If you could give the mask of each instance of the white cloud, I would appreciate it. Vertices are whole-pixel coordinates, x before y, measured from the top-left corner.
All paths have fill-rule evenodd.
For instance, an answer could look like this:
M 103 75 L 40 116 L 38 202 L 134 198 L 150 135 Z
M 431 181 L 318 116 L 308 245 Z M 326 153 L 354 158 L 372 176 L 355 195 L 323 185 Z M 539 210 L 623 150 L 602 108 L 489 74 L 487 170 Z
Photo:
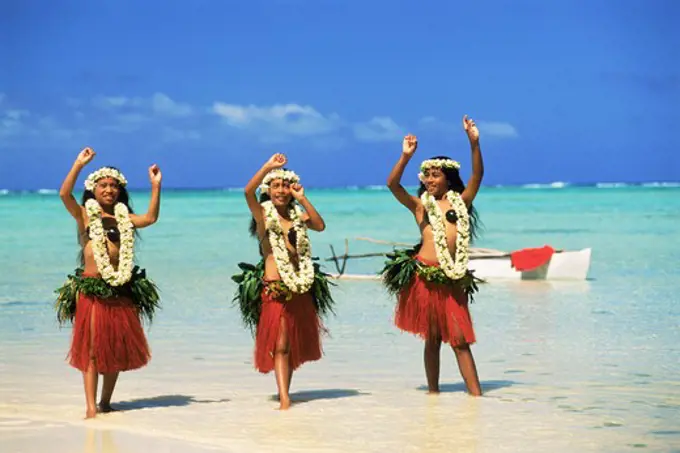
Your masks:
M 253 105 L 245 106 L 220 102 L 214 102 L 212 112 L 222 118 L 224 122 L 230 126 L 241 129 L 250 129 L 255 132 L 269 134 L 264 140 L 280 140 L 287 136 L 297 136 L 302 137 L 326 134 L 335 131 L 341 127 L 341 120 L 335 113 L 325 116 L 310 106 L 304 106 L 296 104 L 279 104 L 261 107 Z
M 102 127 L 103 130 L 124 133 L 130 133 L 138 130 L 147 123 L 151 122 L 151 117 L 141 113 L 135 112 L 128 113 L 122 113 L 113 115 L 110 122 Z
M 127 124 L 138 124 L 143 123 L 149 121 L 149 118 L 145 115 L 141 113 L 131 112 L 133 113 L 125 113 L 117 115 L 116 114 L 116 118 L 121 122 Z
M 27 117 L 31 114 L 26 110 L 7 110 L 3 113 L 6 117 L 14 120 L 18 120 L 22 118 L 23 117 Z
M 176 102 L 164 93 L 156 92 L 149 98 L 117 96 L 97 96 L 92 99 L 92 105 L 103 110 L 123 110 L 127 111 L 138 110 L 150 115 L 155 114 L 179 117 L 190 116 L 194 111 L 190 105 L 183 103 Z M 68 100 L 72 105 L 75 100 Z
M 32 138 L 70 140 L 81 138 L 86 135 L 101 132 L 130 133 L 146 130 L 156 132 L 167 140 L 196 140 L 201 136 L 195 131 L 189 130 L 186 125 L 178 122 L 194 113 L 194 109 L 187 104 L 179 103 L 162 93 L 156 93 L 149 97 L 107 96 L 101 95 L 85 100 L 72 97 L 65 98 L 64 103 L 71 111 L 69 115 L 50 116 L 42 112 L 31 112 L 21 109 L 9 109 L 6 103 L 0 107 L 0 138 L 16 140 Z M 5 101 L 2 94 L 0 101 Z
M 19 135 L 26 132 L 24 125 L 19 121 L 4 117 L 0 117 L 0 138 L 5 138 Z
M 144 101 L 139 98 L 132 98 L 120 96 L 97 96 L 92 99 L 92 104 L 96 107 L 107 110 L 113 109 L 117 109 L 125 107 L 139 107 L 143 105 Z
M 97 96 L 91 100 L 91 105 L 105 114 L 99 126 L 101 130 L 119 133 L 131 133 L 152 127 L 165 137 L 173 136 L 173 140 L 186 139 L 196 139 L 195 133 L 182 130 L 182 125 L 174 121 L 187 118 L 195 114 L 195 109 L 188 104 L 177 102 L 164 93 L 158 92 L 149 97 L 105 96 Z M 167 133 L 170 128 L 164 123 L 172 118 L 175 133 Z M 73 106 L 79 105 L 77 100 L 69 99 L 68 103 Z M 74 115 L 84 116 L 82 112 L 76 111 Z M 167 126 L 167 130 L 161 129 Z
M 309 104 L 285 103 L 267 105 L 239 104 L 215 101 L 210 107 L 179 102 L 159 91 L 149 96 L 139 97 L 119 95 L 112 96 L 102 95 L 91 98 L 64 98 L 63 103 L 71 109 L 67 116 L 49 117 L 49 110 L 29 111 L 13 105 L 11 110 L 4 93 L 0 93 L 0 137 L 16 139 L 21 137 L 77 139 L 86 133 L 93 136 L 103 132 L 126 133 L 148 133 L 165 141 L 216 141 L 225 134 L 242 134 L 263 143 L 272 144 L 304 139 L 306 146 L 329 148 L 352 140 L 362 142 L 400 142 L 407 129 L 388 116 L 375 116 L 364 121 L 339 117 L 336 113 L 323 113 Z M 460 121 L 447 122 L 432 116 L 425 116 L 418 121 L 419 129 L 430 131 L 448 140 L 459 140 L 465 137 Z M 514 126 L 506 122 L 492 121 L 478 121 L 482 136 L 489 137 L 514 138 L 519 134 Z
M 0 140 L 21 140 L 29 138 L 44 140 L 74 139 L 85 136 L 86 132 L 80 129 L 66 127 L 55 120 L 51 117 L 38 114 L 33 114 L 26 110 L 14 109 L 16 110 L 7 110 L 0 112 Z
M 516 128 L 509 123 L 505 122 L 489 121 L 477 121 L 478 128 L 482 137 L 486 136 L 490 137 L 505 138 L 515 138 L 519 136 Z M 422 128 L 452 136 L 455 134 L 464 134 L 462 126 L 462 122 L 452 122 L 442 121 L 432 116 L 428 116 L 420 119 L 418 124 Z M 464 135 L 459 136 L 464 137 Z
M 483 134 L 496 137 L 507 138 L 514 138 L 518 137 L 518 133 L 515 127 L 510 124 L 506 122 L 493 122 L 482 121 L 478 122 L 479 134 Z
M 123 97 L 107 97 L 103 99 L 106 103 L 112 107 L 120 107 L 128 105 L 137 105 L 141 102 L 139 100 L 131 99 Z
M 188 116 L 193 113 L 192 107 L 187 104 L 175 102 L 168 96 L 162 93 L 155 93 L 151 100 L 151 105 L 154 112 L 167 115 L 181 117 Z
M 24 119 L 29 116 L 29 112 L 27 110 L 9 109 L 8 110 L 0 111 L 0 138 L 8 138 L 13 136 L 17 136 L 30 133 L 31 131 L 25 123 Z M 0 94 L 0 104 L 4 99 L 4 94 Z
M 257 134 L 260 141 L 268 144 L 288 141 L 292 137 L 320 137 L 333 135 L 344 130 L 349 130 L 356 140 L 368 142 L 391 141 L 400 140 L 403 135 L 403 129 L 390 117 L 374 117 L 368 121 L 352 124 L 343 120 L 336 114 L 324 115 L 310 105 L 288 104 L 278 104 L 266 106 L 229 104 L 222 102 L 215 102 L 212 107 L 211 112 L 218 116 L 231 127 Z
M 62 126 L 60 123 L 50 116 L 41 116 L 35 124 L 40 135 L 47 136 L 56 139 L 63 139 L 67 140 L 71 139 L 82 138 L 87 135 L 87 132 L 81 129 L 71 128 Z
M 418 122 L 418 126 L 425 130 L 434 131 L 443 134 L 447 136 L 453 136 L 454 133 L 457 134 L 462 132 L 462 129 L 456 128 L 453 124 L 440 120 L 433 116 L 428 116 L 421 118 Z
M 374 117 L 367 122 L 359 123 L 355 124 L 353 128 L 354 135 L 357 140 L 369 142 L 390 141 L 398 141 L 403 137 L 404 133 L 403 128 L 396 124 L 394 120 L 389 117 Z

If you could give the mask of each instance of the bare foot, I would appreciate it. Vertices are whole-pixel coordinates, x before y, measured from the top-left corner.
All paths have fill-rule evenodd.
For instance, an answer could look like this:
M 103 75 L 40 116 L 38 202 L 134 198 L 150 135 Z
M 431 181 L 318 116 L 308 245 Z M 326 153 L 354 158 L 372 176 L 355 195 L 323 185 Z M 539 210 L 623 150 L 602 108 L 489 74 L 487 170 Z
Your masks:
M 95 418 L 97 413 L 97 410 L 95 409 L 87 409 L 85 418 L 83 419 L 88 419 Z
M 291 402 L 289 398 L 281 400 L 279 410 L 287 410 L 290 408 L 291 404 Z
M 427 394 L 432 395 L 438 395 L 440 392 L 441 391 L 437 388 L 433 389 L 428 389 L 428 390 Z
M 100 403 L 98 406 L 98 412 L 101 413 L 108 413 L 118 411 L 110 405 L 110 403 Z

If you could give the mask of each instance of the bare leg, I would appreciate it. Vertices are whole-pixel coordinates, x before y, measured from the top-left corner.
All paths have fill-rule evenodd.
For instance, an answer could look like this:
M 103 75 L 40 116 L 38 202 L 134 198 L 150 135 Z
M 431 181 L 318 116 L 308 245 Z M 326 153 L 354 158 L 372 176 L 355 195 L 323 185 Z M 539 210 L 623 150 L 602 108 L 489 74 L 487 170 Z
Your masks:
M 94 352 L 95 320 L 96 305 L 93 305 L 90 313 L 90 327 L 89 350 L 89 354 L 90 358 L 87 371 L 83 372 L 84 389 L 86 398 L 86 418 L 94 418 L 96 415 L 96 401 L 98 382 L 98 375 L 96 367 L 96 358 Z
M 99 405 L 99 411 L 102 413 L 106 413 L 114 411 L 114 410 L 110 405 L 111 398 L 116 384 L 119 373 L 115 372 L 113 373 L 105 373 L 103 376 L 103 382 L 102 393 Z
M 439 393 L 440 358 L 441 338 L 437 337 L 430 338 L 425 342 L 424 355 L 424 361 L 426 374 L 428 385 L 428 393 L 434 394 Z
M 292 375 L 292 368 L 290 365 L 290 348 L 287 325 L 285 317 L 281 315 L 279 334 L 277 341 L 274 360 L 274 366 L 279 395 L 280 407 L 281 410 L 287 410 L 290 406 L 289 388 Z
M 469 393 L 474 396 L 482 396 L 481 388 L 474 359 L 469 344 L 461 344 L 463 345 L 453 347 L 459 367 L 460 373 L 464 380 Z
M 97 412 L 96 405 L 96 401 L 98 381 L 98 373 L 97 373 L 94 359 L 90 359 L 89 365 L 87 371 L 83 372 L 83 377 L 86 400 L 86 418 L 94 418 Z

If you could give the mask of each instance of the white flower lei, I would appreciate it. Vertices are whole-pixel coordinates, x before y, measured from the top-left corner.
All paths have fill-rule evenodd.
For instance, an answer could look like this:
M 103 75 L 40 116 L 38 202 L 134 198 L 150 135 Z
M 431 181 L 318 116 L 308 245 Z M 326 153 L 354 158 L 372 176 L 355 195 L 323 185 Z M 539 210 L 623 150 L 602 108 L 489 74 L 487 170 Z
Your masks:
M 99 179 L 108 178 L 112 178 L 118 181 L 121 186 L 127 186 L 127 181 L 123 174 L 119 171 L 113 168 L 107 167 L 103 167 L 89 174 L 84 183 L 86 189 L 93 192 L 95 188 L 96 183 Z
M 301 219 L 302 212 L 298 205 L 288 211 L 297 235 L 296 247 L 300 270 L 296 273 L 290 259 L 283 235 L 283 229 L 280 222 L 278 213 L 271 200 L 262 203 L 265 213 L 265 222 L 271 247 L 280 276 L 288 288 L 295 293 L 300 294 L 307 292 L 311 287 L 314 281 L 314 269 L 311 257 L 311 246 L 307 232 L 307 227 Z
M 300 177 L 294 172 L 290 170 L 276 169 L 271 171 L 264 177 L 263 181 L 259 187 L 262 192 L 268 192 L 270 183 L 275 179 L 281 179 L 288 182 L 292 184 L 299 183 Z
M 427 212 L 430 225 L 432 226 L 437 257 L 442 270 L 449 278 L 456 280 L 465 276 L 468 270 L 470 229 L 469 216 L 466 205 L 459 193 L 450 190 L 446 193 L 446 197 L 452 206 L 457 216 L 457 231 L 455 261 L 451 256 L 448 250 L 445 222 L 441 209 L 435 198 L 427 192 L 422 194 L 421 200 Z
M 85 204 L 87 214 L 89 221 L 89 237 L 91 241 L 94 258 L 98 271 L 104 280 L 112 286 L 120 286 L 128 282 L 131 278 L 134 265 L 134 228 L 129 216 L 128 208 L 122 203 L 115 203 L 114 212 L 120 234 L 119 262 L 117 271 L 113 269 L 107 249 L 107 244 L 102 219 L 102 208 L 95 199 L 89 199 Z

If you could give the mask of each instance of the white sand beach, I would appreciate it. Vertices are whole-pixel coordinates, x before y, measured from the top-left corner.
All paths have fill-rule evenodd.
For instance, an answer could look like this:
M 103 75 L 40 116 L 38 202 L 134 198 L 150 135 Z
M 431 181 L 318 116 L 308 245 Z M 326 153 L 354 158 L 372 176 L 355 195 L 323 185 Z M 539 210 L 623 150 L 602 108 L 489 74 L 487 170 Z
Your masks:
M 597 316 L 568 342 L 563 339 L 578 318 L 583 318 L 594 309 L 583 302 L 589 284 L 516 283 L 484 286 L 487 296 L 472 306 L 481 341 L 474 349 L 485 394 L 481 399 L 466 395 L 451 350 L 442 349 L 442 394 L 434 396 L 425 394 L 421 342 L 410 335 L 400 333 L 391 326 L 391 304 L 374 283 L 343 283 L 335 290 L 344 312 L 329 323 L 332 337 L 326 339 L 324 359 L 306 364 L 294 375 L 292 393 L 295 404 L 289 412 L 276 411 L 274 375 L 260 375 L 251 367 L 252 341 L 241 328 L 233 311 L 215 304 L 186 323 L 181 297 L 167 302 L 163 320 L 149 330 L 154 357 L 146 369 L 122 374 L 112 404 L 121 411 L 83 422 L 84 406 L 80 374 L 63 362 L 69 332 L 55 330 L 30 340 L 3 341 L 0 387 L 0 430 L 5 452 L 201 452 L 214 450 L 229 452 L 360 452 L 397 451 L 401 452 L 624 451 L 644 447 L 646 451 L 669 451 L 661 438 L 641 434 L 654 425 L 654 420 L 639 418 L 647 410 L 678 407 L 680 386 L 671 381 L 639 386 L 634 382 L 647 380 L 642 373 L 628 385 L 617 384 L 616 374 L 633 372 L 626 357 L 612 349 L 606 354 L 586 335 L 597 331 Z M 563 302 L 574 301 L 567 310 Z

